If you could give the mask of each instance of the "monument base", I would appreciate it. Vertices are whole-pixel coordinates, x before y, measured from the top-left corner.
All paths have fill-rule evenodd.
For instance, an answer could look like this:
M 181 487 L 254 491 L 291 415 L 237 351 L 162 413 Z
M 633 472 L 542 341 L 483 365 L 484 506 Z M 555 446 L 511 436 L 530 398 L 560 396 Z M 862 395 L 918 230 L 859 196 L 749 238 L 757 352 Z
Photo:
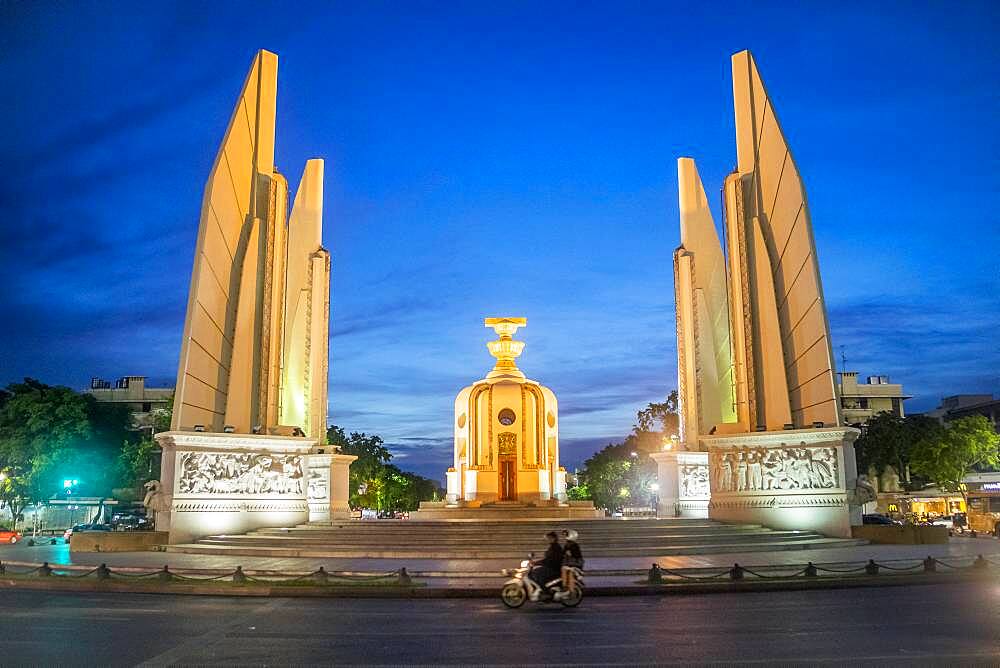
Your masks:
M 358 457 L 336 453 L 328 453 L 330 446 L 319 446 L 309 456 L 309 486 L 308 490 L 309 522 L 324 522 L 351 518 L 351 510 L 348 503 L 349 497 L 349 466 Z
M 508 521 L 544 519 L 597 519 L 605 517 L 604 511 L 594 507 L 592 501 L 571 501 L 564 503 L 555 502 L 532 504 L 524 504 L 516 502 L 501 502 L 482 504 L 474 502 L 461 502 L 455 503 L 421 501 L 418 511 L 410 513 L 410 520 L 453 520 Z
M 818 531 L 830 537 L 851 538 L 851 524 L 860 524 L 860 509 L 852 506 L 857 476 L 853 444 L 860 432 L 856 429 L 838 427 L 762 432 L 749 434 L 701 436 L 699 444 L 707 450 L 710 474 L 711 498 L 708 506 L 709 518 L 722 521 L 759 524 L 775 529 Z
M 162 449 L 160 498 L 151 499 L 150 508 L 156 510 L 156 530 L 169 531 L 169 543 L 186 543 L 208 535 L 246 532 L 265 527 L 297 526 L 309 520 L 308 489 L 309 453 L 317 444 L 316 440 L 301 437 L 170 431 L 154 436 Z
M 672 517 L 707 518 L 709 501 L 709 482 L 708 453 L 692 451 L 670 451 L 651 453 L 650 457 L 658 464 L 658 486 L 657 517 L 668 518 Z

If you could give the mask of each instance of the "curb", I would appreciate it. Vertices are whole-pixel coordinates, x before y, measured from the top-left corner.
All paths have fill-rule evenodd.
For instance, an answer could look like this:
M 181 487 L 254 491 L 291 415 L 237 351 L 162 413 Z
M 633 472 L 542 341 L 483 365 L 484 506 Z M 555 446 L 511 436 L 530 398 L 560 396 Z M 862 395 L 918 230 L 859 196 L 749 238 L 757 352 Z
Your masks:
M 418 587 L 387 585 L 361 587 L 348 585 L 306 586 L 271 586 L 256 584 L 228 586 L 174 583 L 167 585 L 86 580 L 65 580 L 61 578 L 27 579 L 0 577 L 0 589 L 35 591 L 103 593 L 130 593 L 172 595 L 298 598 L 454 599 L 463 598 L 498 598 L 500 587 Z M 908 574 L 834 578 L 780 579 L 761 581 L 728 581 L 716 582 L 619 585 L 587 588 L 586 596 L 653 596 L 776 591 L 793 591 L 872 587 L 940 584 L 997 579 L 989 573 L 947 573 L 929 574 Z

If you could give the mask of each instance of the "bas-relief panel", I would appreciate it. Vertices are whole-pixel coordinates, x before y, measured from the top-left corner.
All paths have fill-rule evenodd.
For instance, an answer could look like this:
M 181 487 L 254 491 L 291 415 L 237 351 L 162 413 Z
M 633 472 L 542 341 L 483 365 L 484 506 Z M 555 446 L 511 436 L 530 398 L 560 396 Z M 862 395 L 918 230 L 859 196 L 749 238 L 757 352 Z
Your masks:
M 309 470 L 309 476 L 307 494 L 309 501 L 315 502 L 328 500 L 329 496 L 329 467 L 315 468 Z
M 792 447 L 770 448 L 757 447 L 710 451 L 710 462 L 715 492 L 735 492 L 807 490 L 837 489 L 840 478 L 837 451 L 835 447 Z
M 679 478 L 680 480 L 680 498 L 705 498 L 710 496 L 709 473 L 709 469 L 707 465 L 696 464 L 694 465 L 681 465 Z
M 278 494 L 299 495 L 303 494 L 303 460 L 302 456 L 256 454 L 187 452 L 180 457 L 179 467 L 178 494 Z

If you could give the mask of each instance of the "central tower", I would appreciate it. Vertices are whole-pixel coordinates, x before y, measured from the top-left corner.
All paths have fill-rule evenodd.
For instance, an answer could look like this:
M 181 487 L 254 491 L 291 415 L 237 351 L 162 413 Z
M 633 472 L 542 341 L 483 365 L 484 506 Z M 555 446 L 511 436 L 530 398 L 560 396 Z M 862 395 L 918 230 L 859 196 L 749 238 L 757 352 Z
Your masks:
M 484 378 L 461 390 L 455 399 L 454 446 L 454 463 L 447 473 L 448 503 L 470 506 L 501 502 L 541 505 L 557 504 L 565 498 L 565 471 L 560 469 L 558 447 L 558 409 L 555 394 L 548 388 L 527 378 L 517 366 L 516 360 L 524 349 L 524 342 L 512 339 L 517 330 L 527 325 L 526 318 L 497 317 L 484 319 L 485 326 L 494 330 L 498 338 L 487 343 L 487 348 L 496 361 L 494 368 Z

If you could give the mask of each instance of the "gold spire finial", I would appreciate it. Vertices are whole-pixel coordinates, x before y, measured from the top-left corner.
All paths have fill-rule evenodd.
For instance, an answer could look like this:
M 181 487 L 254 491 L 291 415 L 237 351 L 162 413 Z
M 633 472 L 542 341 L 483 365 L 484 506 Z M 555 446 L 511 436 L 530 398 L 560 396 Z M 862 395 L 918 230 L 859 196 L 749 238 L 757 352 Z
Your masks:
M 527 318 L 499 317 L 484 319 L 485 326 L 493 329 L 500 336 L 498 340 L 488 342 L 487 346 L 491 355 L 497 359 L 493 372 L 521 374 L 516 366 L 515 360 L 523 350 L 525 343 L 520 341 L 516 341 L 512 338 L 517 329 L 527 325 Z

